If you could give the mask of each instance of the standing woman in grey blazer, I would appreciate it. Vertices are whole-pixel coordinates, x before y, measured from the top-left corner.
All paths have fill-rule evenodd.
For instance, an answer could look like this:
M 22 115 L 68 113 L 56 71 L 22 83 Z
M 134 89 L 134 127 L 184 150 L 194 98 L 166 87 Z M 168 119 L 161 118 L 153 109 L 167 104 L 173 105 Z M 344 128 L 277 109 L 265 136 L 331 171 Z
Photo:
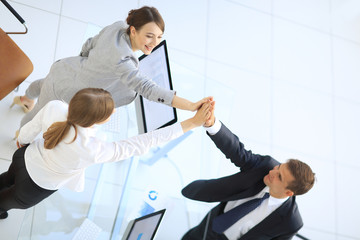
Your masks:
M 183 98 L 176 96 L 174 91 L 164 89 L 155 84 L 151 79 L 141 74 L 138 68 L 139 62 L 134 53 L 139 50 L 148 55 L 152 52 L 153 48 L 160 43 L 165 27 L 164 21 L 156 8 L 144 6 L 144 7 L 130 11 L 126 20 L 127 23 L 120 21 L 106 27 L 96 36 L 87 40 L 84 44 L 81 51 L 80 56 L 71 57 L 59 60 L 53 64 L 48 75 L 43 79 L 32 82 L 26 91 L 24 96 L 18 96 L 14 98 L 14 103 L 22 107 L 25 112 L 29 112 L 23 118 L 21 122 L 21 127 L 31 120 L 39 111 L 43 107 L 51 100 L 62 100 L 68 103 L 75 93 L 81 89 L 90 87 L 95 88 L 102 88 L 110 92 L 115 102 L 115 107 L 119 107 L 131 103 L 135 98 L 138 93 L 149 100 L 159 102 L 180 109 L 194 111 L 198 109 L 209 98 L 206 98 L 194 103 Z

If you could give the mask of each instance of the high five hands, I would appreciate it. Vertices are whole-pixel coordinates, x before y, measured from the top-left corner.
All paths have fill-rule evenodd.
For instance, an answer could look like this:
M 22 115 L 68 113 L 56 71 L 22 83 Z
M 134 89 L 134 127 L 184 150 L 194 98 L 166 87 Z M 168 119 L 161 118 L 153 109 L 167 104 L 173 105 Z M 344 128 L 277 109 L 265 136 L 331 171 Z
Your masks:
M 209 96 L 199 101 L 198 103 L 201 102 L 201 104 L 199 107 L 198 113 L 200 111 L 205 111 L 206 113 L 205 118 L 205 122 L 203 122 L 202 126 L 206 127 L 210 127 L 214 124 L 215 120 L 214 109 L 215 111 L 215 101 L 214 101 L 212 96 Z
M 209 126 L 213 123 L 215 118 L 214 115 L 214 111 L 215 101 L 213 101 L 213 97 L 208 97 L 199 101 L 198 103 L 201 102 L 201 105 L 197 106 L 199 107 L 194 117 L 193 117 L 182 122 L 181 123 L 184 132 L 186 132 L 196 127 L 203 126 Z

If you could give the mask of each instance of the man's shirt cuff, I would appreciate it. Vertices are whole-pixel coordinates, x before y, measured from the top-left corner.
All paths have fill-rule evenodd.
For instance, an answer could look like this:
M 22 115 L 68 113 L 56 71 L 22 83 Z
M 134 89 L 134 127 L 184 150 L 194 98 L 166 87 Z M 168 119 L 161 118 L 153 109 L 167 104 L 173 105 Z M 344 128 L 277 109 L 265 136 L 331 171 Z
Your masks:
M 213 125 L 214 126 L 208 127 L 204 127 L 205 129 L 209 134 L 210 135 L 214 135 L 220 130 L 221 126 L 221 122 L 217 119 L 215 119 L 215 121 Z

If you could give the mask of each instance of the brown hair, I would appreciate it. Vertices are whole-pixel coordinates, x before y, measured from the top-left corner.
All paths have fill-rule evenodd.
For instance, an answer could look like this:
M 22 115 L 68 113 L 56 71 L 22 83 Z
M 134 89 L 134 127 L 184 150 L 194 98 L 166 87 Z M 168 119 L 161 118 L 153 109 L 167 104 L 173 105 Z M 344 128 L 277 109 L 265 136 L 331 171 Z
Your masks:
M 66 135 L 69 131 L 71 126 L 73 126 L 75 130 L 75 134 L 74 139 L 71 141 L 74 142 L 77 136 L 77 130 L 76 125 L 80 126 L 85 128 L 104 121 L 110 117 L 113 112 L 114 108 L 114 102 L 112 98 L 110 93 L 105 90 L 96 88 L 86 88 L 79 91 L 74 95 L 69 104 L 68 112 L 67 121 L 61 122 L 56 122 L 51 125 L 43 135 L 44 140 L 44 145 L 46 149 L 53 149 L 58 143 L 64 139 Z
M 294 192 L 294 195 L 300 195 L 304 194 L 310 190 L 313 186 L 315 181 L 315 173 L 313 173 L 311 168 L 305 163 L 295 159 L 289 159 L 287 162 L 287 166 L 291 174 L 294 176 L 295 180 L 290 183 L 286 188 Z
M 127 17 L 126 21 L 129 26 L 127 30 L 127 34 L 130 35 L 130 26 L 134 26 L 137 31 L 141 29 L 142 26 L 150 22 L 155 22 L 162 32 L 164 32 L 165 28 L 165 24 L 163 19 L 162 17 L 156 8 L 152 7 L 144 6 L 144 7 L 137 9 L 130 10 Z

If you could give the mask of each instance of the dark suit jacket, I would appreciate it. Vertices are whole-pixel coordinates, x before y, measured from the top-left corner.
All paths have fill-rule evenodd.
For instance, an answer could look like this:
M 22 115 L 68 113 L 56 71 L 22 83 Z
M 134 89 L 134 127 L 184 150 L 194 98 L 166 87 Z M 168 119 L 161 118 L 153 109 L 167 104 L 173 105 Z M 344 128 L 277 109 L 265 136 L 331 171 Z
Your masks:
M 220 131 L 216 134 L 210 137 L 216 145 L 226 156 L 233 163 L 240 168 L 240 172 L 232 175 L 216 179 L 206 180 L 198 180 L 191 183 L 182 190 L 182 194 L 186 197 L 195 200 L 209 202 L 225 202 L 250 197 L 260 192 L 265 186 L 263 181 L 263 177 L 268 174 L 271 169 L 280 163 L 271 157 L 254 154 L 250 151 L 244 149 L 244 145 L 239 141 L 238 137 L 231 132 L 226 126 L 222 124 Z M 266 218 L 239 239 L 244 240 L 254 239 L 259 240 L 275 239 L 277 240 L 284 239 L 291 239 L 303 225 L 303 223 L 295 200 L 295 196 L 291 197 Z

